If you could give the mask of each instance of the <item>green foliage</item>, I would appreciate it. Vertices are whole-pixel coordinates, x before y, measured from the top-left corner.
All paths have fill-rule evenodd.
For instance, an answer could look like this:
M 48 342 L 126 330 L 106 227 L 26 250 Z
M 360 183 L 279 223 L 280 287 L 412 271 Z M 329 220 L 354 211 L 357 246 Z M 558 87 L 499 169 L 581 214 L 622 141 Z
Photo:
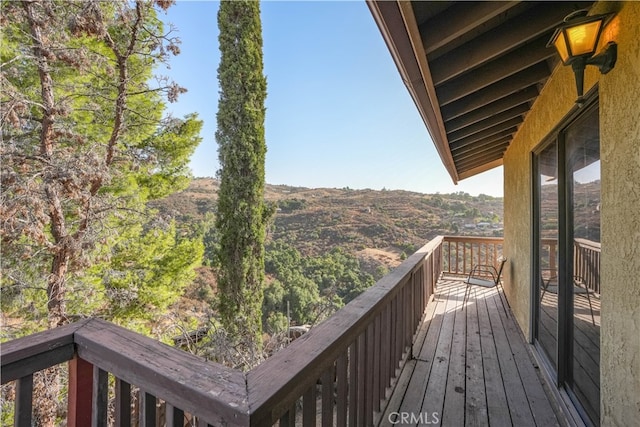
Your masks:
M 263 323 L 275 313 L 286 313 L 288 301 L 292 321 L 296 324 L 304 324 L 311 323 L 315 320 L 316 314 L 315 308 L 320 302 L 320 297 L 318 285 L 304 275 L 303 259 L 297 250 L 280 242 L 274 242 L 268 246 L 265 258 L 265 272 L 276 279 L 265 288 L 262 310 L 262 317 Z
M 3 277 L 2 290 L 11 296 L 2 302 L 5 309 L 25 320 L 23 331 L 55 326 L 82 316 L 100 314 L 107 318 L 131 321 L 138 314 L 145 320 L 165 309 L 192 277 L 201 244 L 170 223 L 158 228 L 145 204 L 186 187 L 190 180 L 188 160 L 200 141 L 201 123 L 194 114 L 179 119 L 164 115 L 165 106 L 185 90 L 153 72 L 155 67 L 179 51 L 176 40 L 165 32 L 151 2 L 2 2 L 3 34 L 0 55 L 3 64 L 2 193 Z M 132 293 L 126 305 L 112 295 Z
M 200 239 L 188 239 L 178 237 L 175 222 L 164 223 L 160 220 L 156 220 L 144 229 L 140 226 L 130 226 L 110 244 L 108 266 L 97 265 L 89 269 L 84 282 L 94 282 L 93 289 L 103 288 L 102 300 L 105 302 L 102 315 L 111 320 L 137 330 L 144 328 L 147 322 L 165 313 L 170 305 L 182 295 L 185 287 L 195 279 L 195 268 L 200 265 L 204 248 Z M 82 297 L 77 305 L 83 308 Z M 70 310 L 76 305 L 72 299 Z M 94 296 L 91 301 L 100 300 Z M 72 295 L 80 295 L 76 291 Z
M 469 217 L 470 218 L 477 218 L 481 216 L 481 214 L 478 208 L 476 207 L 470 207 L 465 210 L 465 216 Z
M 218 106 L 216 138 L 221 169 L 218 173 L 220 181 L 216 222 L 219 240 L 214 261 L 218 267 L 219 312 L 222 324 L 231 337 L 237 338 L 247 343 L 249 353 L 259 353 L 262 337 L 261 309 L 263 298 L 264 276 L 264 242 L 266 235 L 266 227 L 271 211 L 263 201 L 265 178 L 265 162 L 266 146 L 264 133 L 266 82 L 263 72 L 262 49 L 262 34 L 259 2 L 247 0 L 222 1 L 218 13 L 219 38 L 221 57 L 218 73 L 220 96 Z
M 306 200 L 302 199 L 292 198 L 294 199 L 287 199 L 279 201 L 277 206 L 284 212 L 291 212 L 296 210 L 300 210 L 306 208 L 307 204 Z
M 190 181 L 190 170 L 188 166 L 188 162 L 195 148 L 201 140 L 199 136 L 202 126 L 202 121 L 198 120 L 197 114 L 193 113 L 187 115 L 184 119 L 170 118 L 163 125 L 141 142 L 139 149 L 144 151 L 144 155 L 157 159 L 157 161 L 137 170 L 135 176 L 141 187 L 149 189 L 148 200 L 152 200 L 164 197 L 177 191 L 185 189 Z
M 285 314 L 281 312 L 271 312 L 266 321 L 265 329 L 270 335 L 281 334 L 287 332 L 288 324 L 289 326 L 288 320 Z
M 263 308 L 263 322 L 269 326 L 269 319 L 278 313 L 285 314 L 289 303 L 291 319 L 294 324 L 314 324 L 324 319 L 354 298 L 374 283 L 373 277 L 361 271 L 358 259 L 339 248 L 318 257 L 304 257 L 293 247 L 282 241 L 274 241 L 267 246 L 265 261 L 265 272 L 275 278 L 265 290 Z
M 373 277 L 369 274 L 361 271 L 360 265 L 358 259 L 351 255 L 341 248 L 334 248 L 332 251 L 318 258 L 312 258 L 308 260 L 305 270 L 311 279 L 318 284 L 320 290 L 323 294 L 334 293 L 338 296 L 343 304 L 347 304 L 353 299 L 374 283 Z

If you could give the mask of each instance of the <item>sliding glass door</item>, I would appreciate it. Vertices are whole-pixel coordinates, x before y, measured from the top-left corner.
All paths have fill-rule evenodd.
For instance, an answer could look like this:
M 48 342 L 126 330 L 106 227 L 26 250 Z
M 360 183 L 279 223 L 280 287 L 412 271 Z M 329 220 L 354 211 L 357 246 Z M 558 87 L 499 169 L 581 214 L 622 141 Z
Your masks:
M 599 421 L 600 397 L 599 387 L 600 341 L 600 184 L 600 155 L 598 109 L 594 108 L 568 127 L 565 135 L 567 175 L 568 213 L 568 229 L 569 233 L 568 260 L 569 279 L 572 288 L 566 297 L 570 305 L 571 327 L 570 335 L 571 343 L 570 386 L 591 420 L 595 422 Z
M 559 200 L 558 179 L 558 144 L 555 138 L 537 157 L 538 169 L 538 260 L 538 273 L 535 278 L 538 282 L 538 307 L 537 340 L 548 359 L 554 371 L 558 369 L 558 271 Z
M 537 345 L 545 356 L 551 369 L 556 377 L 558 386 L 565 389 L 586 421 L 598 425 L 600 394 L 599 381 L 600 335 L 600 152 L 597 102 L 594 102 L 560 129 L 534 156 L 534 166 L 536 175 L 534 232 L 536 239 L 534 270 L 535 286 L 534 316 L 535 320 L 534 334 Z

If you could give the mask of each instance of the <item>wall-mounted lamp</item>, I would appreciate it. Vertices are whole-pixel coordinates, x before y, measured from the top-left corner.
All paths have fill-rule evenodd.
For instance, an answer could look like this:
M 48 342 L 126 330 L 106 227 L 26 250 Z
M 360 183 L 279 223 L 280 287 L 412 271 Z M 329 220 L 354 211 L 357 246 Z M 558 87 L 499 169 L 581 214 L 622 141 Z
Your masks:
M 584 101 L 583 96 L 584 70 L 587 64 L 597 66 L 602 74 L 606 74 L 614 67 L 617 57 L 617 46 L 615 42 L 609 42 L 605 50 L 599 54 L 594 56 L 605 22 L 614 14 L 587 16 L 588 10 L 578 10 L 565 17 L 562 25 L 557 28 L 546 47 L 555 46 L 561 58 L 564 65 L 571 65 L 575 75 L 578 96 L 576 103 L 582 105 Z

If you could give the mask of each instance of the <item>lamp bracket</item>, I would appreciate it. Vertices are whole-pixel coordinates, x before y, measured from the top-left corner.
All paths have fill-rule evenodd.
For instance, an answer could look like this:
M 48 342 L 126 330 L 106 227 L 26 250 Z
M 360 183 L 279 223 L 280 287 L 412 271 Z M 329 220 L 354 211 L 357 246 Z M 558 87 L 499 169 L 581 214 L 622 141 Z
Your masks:
M 602 74 L 606 74 L 614 68 L 617 58 L 617 44 L 614 42 L 609 42 L 604 50 L 600 53 L 586 60 L 586 65 L 592 65 L 597 66 Z

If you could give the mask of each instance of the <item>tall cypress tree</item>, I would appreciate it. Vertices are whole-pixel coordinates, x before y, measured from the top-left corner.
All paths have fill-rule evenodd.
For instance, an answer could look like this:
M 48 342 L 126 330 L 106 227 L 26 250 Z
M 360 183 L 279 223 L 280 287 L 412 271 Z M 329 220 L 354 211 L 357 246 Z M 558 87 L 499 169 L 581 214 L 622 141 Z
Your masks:
M 262 38 L 259 1 L 251 0 L 221 1 L 218 14 L 219 38 L 221 57 L 218 73 L 220 88 L 216 135 L 221 169 L 217 172 L 220 183 L 216 224 L 220 240 L 217 252 L 218 270 L 218 309 L 223 325 L 232 338 L 246 345 L 245 349 L 255 355 L 260 353 L 262 336 L 261 311 L 263 296 L 264 270 L 264 244 L 268 211 L 264 203 L 265 163 L 266 146 L 264 133 L 266 82 L 263 72 Z

